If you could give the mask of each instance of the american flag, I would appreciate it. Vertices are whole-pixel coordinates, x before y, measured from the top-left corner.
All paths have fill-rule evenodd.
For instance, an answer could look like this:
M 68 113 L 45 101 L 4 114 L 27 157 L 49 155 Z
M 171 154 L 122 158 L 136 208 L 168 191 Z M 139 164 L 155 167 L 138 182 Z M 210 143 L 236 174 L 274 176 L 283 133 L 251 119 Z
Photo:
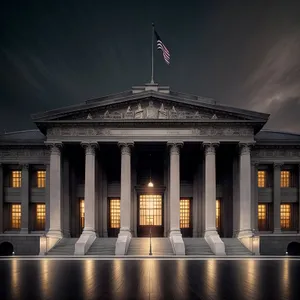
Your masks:
M 170 53 L 169 51 L 162 41 L 160 37 L 156 31 L 156 29 L 154 32 L 156 37 L 157 43 L 157 49 L 162 51 L 163 57 L 165 61 L 169 66 L 170 63 Z

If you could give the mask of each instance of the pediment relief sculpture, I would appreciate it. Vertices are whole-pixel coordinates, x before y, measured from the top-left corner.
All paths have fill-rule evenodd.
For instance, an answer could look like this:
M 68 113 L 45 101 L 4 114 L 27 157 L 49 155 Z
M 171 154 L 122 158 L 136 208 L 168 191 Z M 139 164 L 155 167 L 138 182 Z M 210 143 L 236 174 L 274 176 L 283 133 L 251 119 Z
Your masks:
M 212 114 L 206 113 L 200 113 L 199 111 L 195 111 L 191 109 L 186 109 L 181 107 L 169 106 L 163 103 L 154 103 L 152 100 L 147 103 L 139 103 L 134 106 L 130 105 L 126 108 L 107 110 L 103 113 L 94 113 L 94 116 L 92 116 L 92 119 L 208 119 L 217 119 L 217 116 Z M 89 120 L 90 118 L 85 117 Z

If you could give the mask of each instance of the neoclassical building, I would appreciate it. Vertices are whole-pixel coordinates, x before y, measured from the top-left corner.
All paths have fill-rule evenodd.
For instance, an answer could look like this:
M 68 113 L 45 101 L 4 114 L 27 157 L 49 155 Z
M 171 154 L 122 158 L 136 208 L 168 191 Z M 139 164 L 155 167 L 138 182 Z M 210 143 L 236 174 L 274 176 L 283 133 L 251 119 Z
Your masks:
M 145 254 L 141 243 L 148 243 L 150 235 L 153 239 L 153 247 L 162 248 L 160 254 L 167 253 L 168 246 L 173 255 L 206 254 L 228 255 L 238 253 L 231 250 L 239 247 L 249 254 L 285 254 L 287 245 L 293 241 L 299 241 L 300 159 L 300 135 L 262 129 L 270 116 L 266 114 L 222 105 L 213 99 L 175 92 L 166 87 L 155 84 L 146 84 L 118 94 L 97 98 L 75 105 L 35 114 L 31 116 L 38 129 L 7 133 L 0 136 L 0 246 L 11 244 L 16 254 L 38 254 L 99 255 L 103 254 L 132 255 Z

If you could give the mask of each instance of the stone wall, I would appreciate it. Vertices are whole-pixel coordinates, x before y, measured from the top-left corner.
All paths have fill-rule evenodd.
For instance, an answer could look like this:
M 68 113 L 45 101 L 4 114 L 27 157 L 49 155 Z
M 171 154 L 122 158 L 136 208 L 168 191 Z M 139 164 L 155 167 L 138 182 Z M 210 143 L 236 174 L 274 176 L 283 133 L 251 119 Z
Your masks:
M 13 246 L 15 255 L 37 255 L 39 254 L 40 246 L 40 236 L 32 235 L 21 235 L 23 236 L 17 235 L 1 235 L 0 238 L 0 244 L 4 242 L 8 242 L 12 244 Z
M 292 235 L 281 235 L 260 236 L 260 254 L 263 255 L 285 255 L 287 250 L 288 244 L 294 241 L 299 242 L 300 242 L 300 235 L 294 235 L 296 234 Z

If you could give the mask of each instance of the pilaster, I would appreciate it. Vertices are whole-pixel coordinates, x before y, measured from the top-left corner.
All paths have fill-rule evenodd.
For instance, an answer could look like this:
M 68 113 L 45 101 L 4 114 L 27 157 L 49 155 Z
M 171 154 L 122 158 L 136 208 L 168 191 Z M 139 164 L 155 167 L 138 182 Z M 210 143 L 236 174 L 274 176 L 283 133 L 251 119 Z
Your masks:
M 183 145 L 183 143 L 180 142 L 176 143 L 167 143 L 170 148 L 170 188 L 169 192 L 170 198 L 170 239 L 173 246 L 174 251 L 176 255 L 185 255 L 185 247 L 180 229 L 180 149 Z
M 239 209 L 240 218 L 239 231 L 238 236 L 239 238 L 252 236 L 251 221 L 251 165 L 250 148 L 252 144 L 240 143 L 240 182 L 239 186 L 240 196 L 240 211 Z
M 50 226 L 49 230 L 47 234 L 50 237 L 54 239 L 58 239 L 62 238 L 62 217 L 61 213 L 62 209 L 62 198 L 61 200 L 62 195 L 61 186 L 62 186 L 61 181 L 61 153 L 62 143 L 57 143 L 50 145 L 51 149 L 50 160 Z
M 4 207 L 4 183 L 3 168 L 3 164 L 0 163 L 0 234 L 3 233 L 4 229 L 4 215 L 3 211 Z
M 121 226 L 120 230 L 116 244 L 115 255 L 125 255 L 129 246 L 132 237 L 130 225 L 131 225 L 131 164 L 131 149 L 133 145 L 132 141 L 127 143 L 118 143 L 121 150 L 121 201 L 120 199 Z
M 63 176 L 62 179 L 63 199 L 63 207 L 62 211 L 63 215 L 63 236 L 66 237 L 70 237 L 70 194 L 69 167 L 69 161 L 67 157 L 64 157 L 62 167 L 63 167 L 62 172 Z
M 28 164 L 24 164 L 22 165 L 21 186 L 21 229 L 20 233 L 23 234 L 28 234 L 29 228 L 29 166 Z
M 46 169 L 46 183 L 45 196 L 46 214 L 45 230 L 46 232 L 49 230 L 50 226 L 50 164 L 47 164 L 45 165 Z
M 280 162 L 278 163 L 274 163 L 273 168 L 273 203 L 274 223 L 274 233 L 281 233 L 280 214 L 281 194 L 281 168 L 284 164 Z

